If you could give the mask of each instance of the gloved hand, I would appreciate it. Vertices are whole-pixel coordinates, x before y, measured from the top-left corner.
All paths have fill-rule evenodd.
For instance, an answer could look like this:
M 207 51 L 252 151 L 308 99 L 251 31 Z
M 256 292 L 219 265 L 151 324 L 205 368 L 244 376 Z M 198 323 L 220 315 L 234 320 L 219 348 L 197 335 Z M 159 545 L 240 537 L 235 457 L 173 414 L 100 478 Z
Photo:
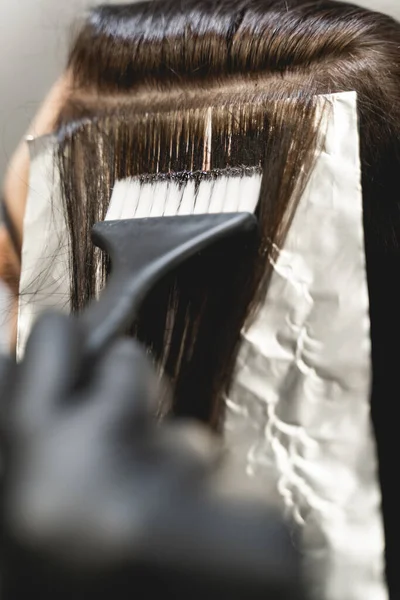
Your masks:
M 118 341 L 88 370 L 82 352 L 84 340 L 77 321 L 58 315 L 50 315 L 42 319 L 36 326 L 28 343 L 24 360 L 18 367 L 18 378 L 13 390 L 8 429 L 10 442 L 6 458 L 9 474 L 6 480 L 5 519 L 11 535 L 23 546 L 35 546 L 37 550 L 81 566 L 117 563 L 138 552 L 166 497 L 180 496 L 180 488 L 200 479 L 217 455 L 212 439 L 200 428 L 177 425 L 159 428 L 153 418 L 161 392 L 165 393 L 144 351 L 131 338 Z M 88 372 L 82 373 L 82 364 Z
M 300 598 L 298 562 L 287 530 L 279 516 L 263 503 L 237 496 L 238 481 L 221 476 L 221 447 L 211 435 L 200 425 L 173 421 L 159 425 L 153 417 L 161 394 L 166 392 L 144 351 L 132 340 L 119 340 L 92 364 L 88 365 L 83 352 L 86 338 L 77 321 L 60 315 L 48 315 L 38 322 L 29 341 L 24 359 L 13 374 L 14 385 L 8 387 L 5 436 L 5 471 L 2 513 L 5 537 L 3 548 L 3 600 L 18 600 L 30 595 L 61 600 L 102 600 L 131 598 L 138 586 L 144 587 L 148 595 L 162 595 L 167 600 L 196 596 L 215 599 Z

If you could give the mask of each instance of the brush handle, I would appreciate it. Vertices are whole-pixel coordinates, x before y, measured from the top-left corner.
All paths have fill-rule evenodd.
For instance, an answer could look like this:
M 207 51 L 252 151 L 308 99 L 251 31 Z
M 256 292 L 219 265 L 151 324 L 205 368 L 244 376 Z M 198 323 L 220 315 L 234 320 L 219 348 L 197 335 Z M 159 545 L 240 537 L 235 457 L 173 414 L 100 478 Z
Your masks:
M 82 317 L 87 333 L 87 354 L 91 357 L 101 353 L 115 337 L 127 330 L 131 326 L 144 299 L 158 281 L 168 273 L 194 255 L 221 240 L 237 236 L 245 242 L 257 235 L 258 226 L 256 217 L 249 213 L 215 214 L 163 217 L 109 221 L 96 224 L 93 229 L 92 237 L 95 244 L 110 256 L 112 265 L 112 272 L 107 285 L 98 302 L 93 304 Z

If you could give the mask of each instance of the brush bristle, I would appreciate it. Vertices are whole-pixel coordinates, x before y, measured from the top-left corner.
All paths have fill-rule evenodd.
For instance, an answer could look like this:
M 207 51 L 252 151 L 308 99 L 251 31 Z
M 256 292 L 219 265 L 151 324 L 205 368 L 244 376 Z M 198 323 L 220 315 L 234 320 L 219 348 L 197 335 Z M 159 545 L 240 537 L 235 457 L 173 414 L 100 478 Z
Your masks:
M 180 173 L 147 177 L 137 177 L 120 180 L 115 184 L 106 220 L 181 215 L 216 213 L 243 212 L 255 212 L 257 206 L 261 185 L 262 174 L 259 168 L 239 168 L 214 171 L 206 173 Z

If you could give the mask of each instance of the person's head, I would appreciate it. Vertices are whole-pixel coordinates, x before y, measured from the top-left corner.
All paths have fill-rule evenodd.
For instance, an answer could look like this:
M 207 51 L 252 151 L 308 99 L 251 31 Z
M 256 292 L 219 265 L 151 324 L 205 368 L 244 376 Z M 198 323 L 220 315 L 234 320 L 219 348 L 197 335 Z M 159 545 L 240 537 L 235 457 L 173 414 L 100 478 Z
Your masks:
M 368 251 L 384 254 L 397 246 L 400 215 L 396 198 L 399 187 L 400 81 L 400 26 L 392 19 L 364 9 L 327 0 L 315 3 L 304 0 L 157 0 L 153 2 L 99 7 L 89 13 L 72 47 L 66 71 L 48 99 L 32 130 L 34 136 L 54 131 L 58 140 L 57 162 L 60 169 L 64 204 L 71 242 L 71 306 L 74 311 L 82 310 L 96 293 L 99 271 L 89 235 L 93 222 L 104 217 L 116 179 L 160 171 L 203 170 L 203 153 L 194 151 L 204 146 L 204 128 L 210 106 L 215 114 L 210 169 L 247 164 L 240 145 L 243 138 L 253 153 L 259 152 L 258 162 L 264 164 L 264 178 L 257 212 L 263 233 L 258 255 L 246 267 L 247 293 L 238 293 L 237 282 L 222 293 L 222 283 L 213 271 L 224 271 L 226 287 L 233 269 L 209 266 L 206 278 L 198 280 L 184 270 L 172 298 L 169 292 L 150 301 L 137 327 L 175 382 L 180 409 L 186 396 L 209 397 L 201 418 L 218 422 L 213 409 L 230 385 L 239 334 L 252 306 L 262 300 L 267 282 L 271 249 L 280 244 L 312 166 L 317 146 L 316 95 L 352 90 L 358 92 L 363 188 Z M 9 170 L 5 188 L 5 201 L 20 243 L 30 161 L 26 147 L 22 146 Z M 17 255 L 3 231 L 9 259 L 17 276 Z M 165 331 L 173 302 L 173 333 L 166 348 Z M 236 127 L 236 149 L 226 142 L 232 138 L 232 127 Z M 188 163 L 187 139 L 194 149 Z M 194 391 L 192 381 L 206 381 Z M 220 335 L 215 339 L 216 326 Z

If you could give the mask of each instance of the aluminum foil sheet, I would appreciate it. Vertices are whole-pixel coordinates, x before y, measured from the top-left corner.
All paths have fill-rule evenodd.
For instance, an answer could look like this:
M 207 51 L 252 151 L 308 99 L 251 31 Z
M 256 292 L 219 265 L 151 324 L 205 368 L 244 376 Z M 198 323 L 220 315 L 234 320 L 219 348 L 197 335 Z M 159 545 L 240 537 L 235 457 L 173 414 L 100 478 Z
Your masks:
M 69 294 L 69 249 L 67 229 L 62 206 L 59 171 L 55 168 L 54 157 L 56 142 L 53 136 L 44 136 L 29 141 L 30 159 L 30 170 L 29 193 L 24 220 L 24 230 L 21 263 L 20 291 L 18 317 L 17 358 L 22 359 L 29 334 L 36 319 L 44 310 L 53 309 L 70 312 Z
M 263 481 L 268 497 L 281 504 L 301 532 L 305 571 L 315 600 L 383 600 L 388 597 L 383 573 L 384 542 L 375 446 L 370 417 L 371 356 L 369 311 L 363 234 L 361 176 L 355 93 L 348 93 L 327 98 L 331 105 L 325 147 L 318 159 L 309 184 L 301 200 L 285 244 L 279 254 L 266 300 L 252 326 L 244 333 L 235 382 L 227 403 L 226 444 L 250 476 Z

